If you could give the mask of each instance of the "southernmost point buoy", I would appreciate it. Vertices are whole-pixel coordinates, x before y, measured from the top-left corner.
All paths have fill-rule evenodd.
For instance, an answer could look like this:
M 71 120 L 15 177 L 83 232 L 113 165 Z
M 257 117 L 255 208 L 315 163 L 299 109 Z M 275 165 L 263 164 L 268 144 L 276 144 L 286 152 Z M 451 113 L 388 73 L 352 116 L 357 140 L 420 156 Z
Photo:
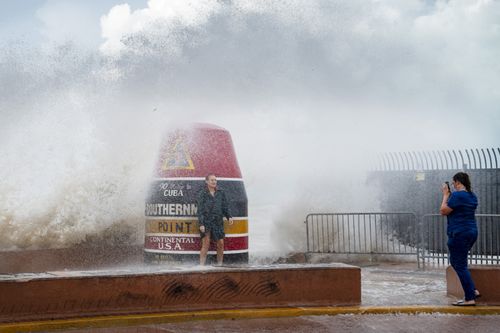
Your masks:
M 220 127 L 208 124 L 195 124 L 188 128 L 176 130 L 167 135 L 162 143 L 153 181 L 151 185 L 145 208 L 145 261 L 189 261 L 198 262 L 201 244 L 197 214 L 197 198 L 199 191 L 205 188 L 205 175 L 215 174 L 218 180 L 217 187 L 223 189 L 229 201 L 229 209 L 234 222 L 231 226 L 224 218 L 224 227 L 226 235 L 224 243 L 224 262 L 233 263 L 248 263 L 248 213 L 246 192 L 229 131 Z M 209 250 L 209 262 L 216 252 L 215 243 L 211 243 Z

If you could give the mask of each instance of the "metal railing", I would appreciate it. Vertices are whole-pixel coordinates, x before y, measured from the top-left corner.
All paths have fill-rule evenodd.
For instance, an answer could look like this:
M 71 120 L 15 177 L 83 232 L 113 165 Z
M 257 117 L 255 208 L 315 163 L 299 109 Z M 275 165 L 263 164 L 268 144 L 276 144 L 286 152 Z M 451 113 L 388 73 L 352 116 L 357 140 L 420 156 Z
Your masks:
M 500 169 L 500 148 L 479 148 L 474 149 L 452 150 L 417 151 L 399 152 L 388 152 L 378 155 L 378 159 L 375 165 L 375 170 L 417 170 L 421 171 L 426 170 L 450 170 L 473 169 L 479 170 L 490 169 Z
M 376 213 L 319 213 L 307 215 L 306 222 L 307 251 L 313 253 L 356 254 L 403 255 L 411 255 L 416 256 L 418 267 L 429 265 L 448 265 L 448 254 L 446 228 L 446 218 L 438 214 L 427 214 L 418 219 L 414 213 L 400 212 L 378 212 Z M 494 214 L 476 214 L 479 233 L 477 241 L 469 255 L 469 263 L 479 265 L 500 265 L 500 215 Z
M 377 154 L 378 162 L 372 164 L 372 170 L 368 177 L 378 190 L 377 196 L 380 204 L 380 211 L 400 211 L 416 213 L 419 217 L 432 212 L 438 212 L 442 197 L 439 188 L 443 182 L 450 181 L 457 172 L 463 171 L 469 174 L 473 185 L 473 191 L 477 196 L 480 203 L 475 213 L 482 214 L 500 213 L 500 148 L 478 148 L 476 149 L 392 152 Z
M 427 264 L 436 265 L 447 265 L 449 262 L 449 257 L 447 243 L 446 226 L 447 222 L 445 217 L 438 214 L 428 214 L 423 216 L 420 228 L 419 254 L 418 256 L 423 266 Z M 470 264 L 479 265 L 500 265 L 500 214 L 476 214 L 476 219 L 478 227 L 478 238 L 470 252 L 468 259 Z
M 307 252 L 347 254 L 405 254 L 417 255 L 415 246 L 417 242 L 417 226 L 415 213 L 330 213 L 310 214 L 306 216 Z

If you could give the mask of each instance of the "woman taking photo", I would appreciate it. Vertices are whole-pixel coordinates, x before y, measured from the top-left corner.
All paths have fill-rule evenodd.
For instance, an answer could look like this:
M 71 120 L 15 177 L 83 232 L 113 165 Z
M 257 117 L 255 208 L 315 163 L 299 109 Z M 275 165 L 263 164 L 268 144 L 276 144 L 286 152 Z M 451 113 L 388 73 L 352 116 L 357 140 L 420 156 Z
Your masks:
M 469 175 L 463 172 L 459 172 L 453 176 L 452 184 L 455 191 L 451 192 L 448 184 L 443 184 L 442 189 L 443 197 L 440 209 L 440 213 L 447 216 L 447 228 L 449 255 L 449 260 L 451 265 L 456 272 L 458 276 L 465 294 L 465 299 L 451 304 L 457 306 L 474 306 L 476 298 L 480 297 L 480 293 L 476 289 L 467 266 L 468 253 L 476 241 L 478 236 L 478 232 L 475 217 L 475 211 L 478 205 L 478 200 L 476 196 L 472 191 Z

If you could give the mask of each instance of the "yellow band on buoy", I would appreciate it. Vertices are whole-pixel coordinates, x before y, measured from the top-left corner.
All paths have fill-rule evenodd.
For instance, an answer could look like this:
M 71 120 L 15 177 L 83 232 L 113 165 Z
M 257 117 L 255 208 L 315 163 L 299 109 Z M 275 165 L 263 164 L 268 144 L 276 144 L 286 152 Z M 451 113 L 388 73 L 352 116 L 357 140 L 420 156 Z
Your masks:
M 155 219 L 146 219 L 146 234 L 154 233 L 183 234 L 199 234 L 199 229 L 198 220 L 195 218 L 155 218 Z M 244 218 L 233 218 L 234 223 L 231 226 L 228 221 L 224 219 L 224 232 L 227 234 L 248 234 L 248 220 L 245 216 Z

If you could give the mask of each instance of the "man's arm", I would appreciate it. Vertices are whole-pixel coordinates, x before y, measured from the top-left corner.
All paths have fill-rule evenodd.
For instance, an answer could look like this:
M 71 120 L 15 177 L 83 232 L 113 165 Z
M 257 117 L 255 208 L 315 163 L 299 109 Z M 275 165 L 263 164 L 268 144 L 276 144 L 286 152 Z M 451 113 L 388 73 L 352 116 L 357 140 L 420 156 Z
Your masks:
M 205 232 L 204 220 L 205 202 L 205 197 L 203 191 L 200 191 L 199 195 L 198 193 L 197 204 L 197 211 L 198 221 L 199 227 L 201 232 Z
M 225 192 L 221 192 L 223 193 L 222 200 L 222 211 L 224 216 L 228 219 L 229 223 L 229 224 L 233 224 L 233 220 L 231 215 L 229 211 L 228 202 Z

